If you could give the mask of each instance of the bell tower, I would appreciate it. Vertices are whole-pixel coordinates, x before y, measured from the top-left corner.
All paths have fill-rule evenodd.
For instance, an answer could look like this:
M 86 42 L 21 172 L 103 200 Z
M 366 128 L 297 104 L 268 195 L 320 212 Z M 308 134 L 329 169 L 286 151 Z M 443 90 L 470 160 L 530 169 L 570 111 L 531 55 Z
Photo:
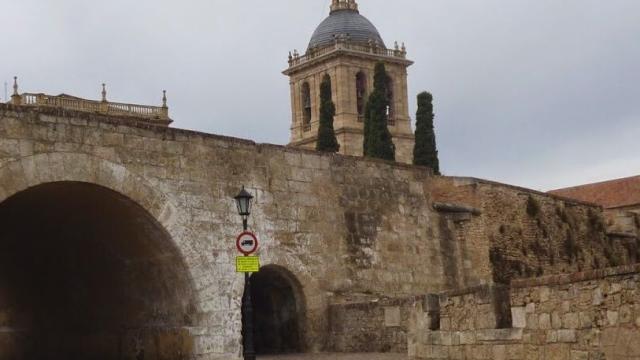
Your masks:
M 396 42 L 392 49 L 387 47 L 375 26 L 359 12 L 358 3 L 354 0 L 332 0 L 330 15 L 317 28 L 313 34 L 305 53 L 301 54 L 296 50 L 289 54 L 289 67 L 283 73 L 290 78 L 292 117 L 290 146 L 315 149 L 318 131 L 319 113 L 319 86 L 325 74 L 330 76 L 332 87 L 332 98 L 336 108 L 334 127 L 342 155 L 363 156 L 363 146 L 364 112 L 368 96 L 373 90 L 374 66 L 379 62 L 384 63 L 389 77 L 389 94 L 388 125 L 396 150 L 396 161 L 411 164 L 414 140 L 408 109 L 407 68 L 414 63 L 406 58 L 406 47 Z

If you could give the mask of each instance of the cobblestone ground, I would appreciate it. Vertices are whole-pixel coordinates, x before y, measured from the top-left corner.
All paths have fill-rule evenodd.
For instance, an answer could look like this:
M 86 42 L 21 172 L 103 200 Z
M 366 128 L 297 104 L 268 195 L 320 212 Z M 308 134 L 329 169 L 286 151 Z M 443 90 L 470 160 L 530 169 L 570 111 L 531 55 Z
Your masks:
M 324 354 L 314 354 L 292 355 L 262 356 L 257 357 L 258 360 L 293 360 L 297 359 L 304 360 L 408 360 L 407 356 L 403 354 L 376 354 L 372 353 L 362 354 L 331 354 L 328 353 Z

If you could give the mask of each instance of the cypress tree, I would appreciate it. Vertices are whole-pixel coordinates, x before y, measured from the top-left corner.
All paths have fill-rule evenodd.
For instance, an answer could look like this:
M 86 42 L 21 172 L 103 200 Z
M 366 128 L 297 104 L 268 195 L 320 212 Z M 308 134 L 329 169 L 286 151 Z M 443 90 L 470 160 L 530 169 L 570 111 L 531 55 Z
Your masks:
M 333 125 L 335 113 L 335 106 L 332 100 L 331 93 L 331 80 L 329 76 L 325 75 L 320 85 L 320 113 L 318 135 L 318 139 L 316 145 L 316 150 L 326 152 L 337 152 L 340 146 L 337 141 Z
M 387 111 L 389 103 L 387 87 L 389 78 L 383 63 L 379 63 L 375 65 L 374 82 L 374 88 L 367 102 L 365 112 L 364 137 L 363 148 L 364 156 L 389 160 L 395 160 L 395 149 L 392 138 L 387 126 Z
M 416 116 L 416 121 L 415 142 L 413 154 L 414 155 L 413 164 L 418 165 L 427 166 L 433 169 L 435 174 L 440 175 L 438 153 L 436 145 L 434 126 L 433 98 L 431 94 L 427 92 L 423 92 L 418 95 L 418 108 Z

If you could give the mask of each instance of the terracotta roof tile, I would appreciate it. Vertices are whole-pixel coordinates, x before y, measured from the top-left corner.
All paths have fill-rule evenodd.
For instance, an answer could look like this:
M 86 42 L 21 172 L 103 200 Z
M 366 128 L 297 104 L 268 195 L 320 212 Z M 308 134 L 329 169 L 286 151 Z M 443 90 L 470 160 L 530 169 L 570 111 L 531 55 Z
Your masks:
M 548 192 L 552 194 L 583 201 L 595 203 L 605 208 L 616 208 L 636 205 L 640 204 L 640 176 L 631 177 L 567 188 L 550 191 Z

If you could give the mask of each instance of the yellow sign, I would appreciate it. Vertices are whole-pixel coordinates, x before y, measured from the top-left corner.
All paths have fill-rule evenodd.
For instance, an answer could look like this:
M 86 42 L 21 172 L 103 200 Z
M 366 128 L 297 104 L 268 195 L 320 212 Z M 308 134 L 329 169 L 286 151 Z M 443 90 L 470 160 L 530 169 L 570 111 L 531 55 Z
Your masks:
M 254 273 L 259 272 L 260 265 L 259 262 L 259 258 L 256 256 L 237 256 L 236 259 L 236 271 L 240 273 Z

